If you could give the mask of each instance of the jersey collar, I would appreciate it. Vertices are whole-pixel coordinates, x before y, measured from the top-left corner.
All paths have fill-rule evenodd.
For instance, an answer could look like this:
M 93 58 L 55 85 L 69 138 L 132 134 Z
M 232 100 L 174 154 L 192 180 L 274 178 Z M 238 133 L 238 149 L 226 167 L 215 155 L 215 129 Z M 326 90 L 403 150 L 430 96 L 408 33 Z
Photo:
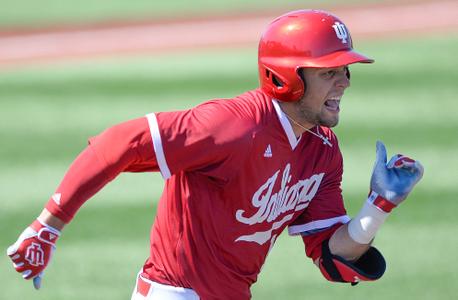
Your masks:
M 292 149 L 293 151 L 297 146 L 301 138 L 301 136 L 297 139 L 295 135 L 292 127 L 286 115 L 282 110 L 278 102 L 278 100 L 272 98 L 272 102 L 280 122 L 284 130 L 289 142 Z

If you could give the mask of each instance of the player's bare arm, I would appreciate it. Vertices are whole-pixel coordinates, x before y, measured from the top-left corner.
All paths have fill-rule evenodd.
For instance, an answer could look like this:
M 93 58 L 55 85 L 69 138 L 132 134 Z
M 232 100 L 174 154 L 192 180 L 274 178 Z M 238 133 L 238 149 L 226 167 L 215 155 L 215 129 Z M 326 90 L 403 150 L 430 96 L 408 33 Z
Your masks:
M 42 222 L 47 224 L 52 227 L 60 231 L 62 231 L 66 224 L 65 223 L 65 222 L 60 219 L 52 214 L 45 208 L 40 214 L 37 219 L 41 220 Z
M 348 223 L 338 228 L 329 240 L 329 248 L 331 253 L 339 256 L 351 262 L 357 261 L 370 247 L 370 243 L 366 244 L 362 244 L 355 241 L 351 238 L 348 232 Z

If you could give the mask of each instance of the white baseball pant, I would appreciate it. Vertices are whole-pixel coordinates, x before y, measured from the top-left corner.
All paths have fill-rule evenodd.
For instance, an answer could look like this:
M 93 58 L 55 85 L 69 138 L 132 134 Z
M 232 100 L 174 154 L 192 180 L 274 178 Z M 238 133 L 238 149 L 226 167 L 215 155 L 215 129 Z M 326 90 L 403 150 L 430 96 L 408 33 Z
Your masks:
M 192 289 L 161 284 L 147 279 L 143 277 L 139 273 L 137 276 L 136 285 L 132 295 L 131 300 L 198 300 L 200 299 L 196 292 Z

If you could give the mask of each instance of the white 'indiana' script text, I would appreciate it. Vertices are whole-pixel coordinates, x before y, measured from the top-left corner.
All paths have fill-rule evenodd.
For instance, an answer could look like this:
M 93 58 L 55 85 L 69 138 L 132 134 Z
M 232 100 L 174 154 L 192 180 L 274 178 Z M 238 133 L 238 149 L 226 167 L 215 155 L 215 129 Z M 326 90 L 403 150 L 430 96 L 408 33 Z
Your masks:
M 274 175 L 267 180 L 254 194 L 252 198 L 252 205 L 259 209 L 251 216 L 245 216 L 245 210 L 240 209 L 236 211 L 236 218 L 239 222 L 250 225 L 267 221 L 272 222 L 280 215 L 289 211 L 298 211 L 307 207 L 315 195 L 319 187 L 324 176 L 324 173 L 315 174 L 308 179 L 300 180 L 293 185 L 289 185 L 292 177 L 290 174 L 291 165 L 287 164 L 283 172 L 280 189 L 277 193 L 273 193 L 273 189 L 281 170 L 276 171 Z

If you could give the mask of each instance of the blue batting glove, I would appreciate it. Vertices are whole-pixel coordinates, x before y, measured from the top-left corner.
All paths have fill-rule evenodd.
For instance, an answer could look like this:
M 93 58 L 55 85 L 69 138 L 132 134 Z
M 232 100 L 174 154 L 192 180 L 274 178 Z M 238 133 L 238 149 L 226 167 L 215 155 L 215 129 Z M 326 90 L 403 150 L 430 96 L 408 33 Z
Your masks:
M 377 140 L 376 149 L 376 160 L 373 171 L 370 184 L 371 190 L 396 206 L 405 200 L 415 185 L 423 176 L 424 169 L 420 162 L 399 154 L 393 156 L 388 163 L 385 145 L 381 142 Z

